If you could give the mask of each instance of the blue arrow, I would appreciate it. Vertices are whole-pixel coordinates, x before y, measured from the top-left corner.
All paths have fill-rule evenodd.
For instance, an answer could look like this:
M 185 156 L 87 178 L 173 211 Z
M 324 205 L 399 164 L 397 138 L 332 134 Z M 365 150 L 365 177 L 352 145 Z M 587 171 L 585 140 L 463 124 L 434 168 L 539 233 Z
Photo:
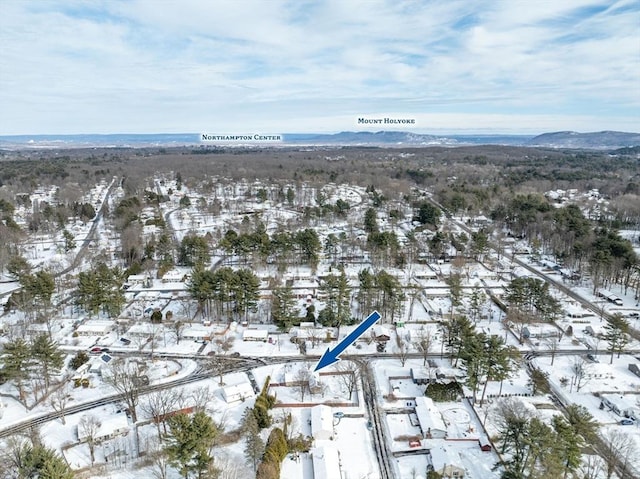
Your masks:
M 327 349 L 318 362 L 314 372 L 335 363 L 340 360 L 338 357 L 343 351 L 353 343 L 368 329 L 377 321 L 380 319 L 381 315 L 376 311 L 374 311 L 344 339 L 338 344 L 337 344 L 333 350 Z

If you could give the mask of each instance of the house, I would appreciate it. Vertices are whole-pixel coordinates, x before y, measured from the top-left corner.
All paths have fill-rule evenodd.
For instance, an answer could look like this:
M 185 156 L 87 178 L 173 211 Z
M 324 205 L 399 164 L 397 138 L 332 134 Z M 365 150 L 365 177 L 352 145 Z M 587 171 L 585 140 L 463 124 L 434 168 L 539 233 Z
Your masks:
M 93 431 L 93 441 L 98 442 L 113 438 L 119 435 L 126 435 L 130 429 L 126 414 L 123 413 L 115 415 L 100 418 L 100 424 L 96 431 Z M 85 442 L 90 438 L 91 432 L 85 428 L 79 425 L 77 429 L 78 437 L 79 442 Z
M 332 479 L 341 478 L 340 457 L 338 449 L 335 446 L 325 445 L 320 447 L 316 447 L 311 450 L 313 466 L 314 479 Z
M 181 336 L 185 339 L 190 339 L 196 342 L 210 341 L 212 334 L 211 330 L 196 326 L 186 328 L 183 332 Z
M 79 326 L 78 327 L 75 332 L 80 336 L 104 336 L 108 334 L 113 330 L 114 326 L 114 321 L 87 321 L 86 323 Z
M 242 334 L 242 341 L 258 341 L 267 342 L 268 336 L 268 330 L 264 329 L 245 329 Z
M 148 275 L 142 274 L 132 274 L 127 277 L 127 284 L 134 285 L 144 286 L 145 284 L 148 280 Z
M 103 367 L 111 362 L 113 358 L 108 353 L 103 353 L 100 357 L 93 360 L 89 365 L 88 372 L 94 374 L 101 374 Z
M 600 398 L 604 406 L 618 415 L 634 419 L 640 419 L 640 402 L 631 395 L 607 394 L 601 394 Z
M 410 368 L 410 372 L 413 383 L 419 385 L 424 385 L 429 384 L 429 377 L 425 368 Z
M 250 383 L 248 382 L 244 382 L 238 384 L 226 386 L 222 389 L 222 395 L 224 400 L 228 403 L 239 401 L 243 401 L 248 398 L 253 397 L 255 393 Z
M 390 331 L 386 328 L 382 326 L 377 325 L 371 328 L 371 332 L 373 339 L 378 342 L 389 341 L 391 337 Z
M 415 411 L 424 438 L 435 438 L 444 439 L 447 435 L 447 430 L 442 415 L 431 398 L 424 396 L 420 396 L 415 399 L 416 404 Z
M 638 366 L 638 365 L 633 363 L 628 365 L 628 369 L 637 376 L 640 377 L 640 366 Z
M 179 271 L 173 270 L 166 272 L 162 277 L 162 283 L 178 283 L 182 282 L 185 277 L 185 273 Z
M 311 425 L 312 437 L 317 441 L 331 440 L 333 437 L 333 422 L 332 407 L 325 405 L 318 405 L 311 408 Z
M 444 479 L 463 479 L 465 476 L 465 470 L 460 465 L 460 457 L 454 450 L 450 450 L 444 445 L 441 446 L 430 448 L 431 466 L 432 470 L 438 473 Z

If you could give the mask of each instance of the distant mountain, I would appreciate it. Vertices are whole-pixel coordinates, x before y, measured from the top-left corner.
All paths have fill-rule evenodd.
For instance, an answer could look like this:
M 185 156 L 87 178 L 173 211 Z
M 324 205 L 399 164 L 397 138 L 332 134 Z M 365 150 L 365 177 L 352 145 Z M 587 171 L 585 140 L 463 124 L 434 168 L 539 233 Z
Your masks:
M 538 136 L 493 134 L 477 135 L 442 135 L 420 134 L 403 131 L 344 131 L 336 134 L 296 133 L 282 134 L 282 142 L 270 143 L 268 147 L 305 146 L 361 146 L 400 147 L 493 145 L 588 149 L 607 149 L 626 148 L 640 145 L 640 134 L 609 131 L 593 133 L 562 132 L 546 133 Z M 206 143 L 200 142 L 200 135 L 195 133 L 182 133 L 180 134 L 112 134 L 102 135 L 94 134 L 72 135 L 26 135 L 0 136 L 0 150 L 88 148 L 131 148 L 193 146 L 210 146 L 237 147 L 257 146 L 263 148 L 268 145 L 253 142 Z
M 455 139 L 425 134 L 417 134 L 408 132 L 396 131 L 386 131 L 370 132 L 364 131 L 358 132 L 344 131 L 336 134 L 287 134 L 283 135 L 285 143 L 325 145 L 378 145 L 401 144 L 411 145 L 415 146 L 420 145 L 453 145 L 458 143 Z
M 598 132 L 582 133 L 571 131 L 564 131 L 560 132 L 546 133 L 533 138 L 526 144 L 529 146 L 539 146 L 557 148 L 598 149 L 605 149 L 629 147 L 640 145 L 640 133 L 632 133 L 613 131 L 604 131 Z
M 285 144 L 302 144 L 309 145 L 380 146 L 402 145 L 411 146 L 432 146 L 436 145 L 447 146 L 480 145 L 510 145 L 517 146 L 524 145 L 533 137 L 529 135 L 451 135 L 443 136 L 424 134 L 419 134 L 401 131 L 382 131 L 374 132 L 362 131 L 358 132 L 345 131 L 335 134 L 283 134 Z

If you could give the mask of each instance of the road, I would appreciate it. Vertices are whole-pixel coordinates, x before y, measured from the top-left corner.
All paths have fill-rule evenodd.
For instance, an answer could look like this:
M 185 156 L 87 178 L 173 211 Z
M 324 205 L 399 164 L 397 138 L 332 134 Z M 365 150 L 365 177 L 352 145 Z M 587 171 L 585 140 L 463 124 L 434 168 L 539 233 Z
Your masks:
M 0 438 L 10 436 L 27 430 L 35 426 L 41 425 L 64 416 L 90 410 L 94 408 L 123 401 L 122 394 L 112 394 L 99 399 L 82 403 L 67 407 L 62 411 L 54 411 L 42 414 L 36 417 L 31 417 L 4 428 L 0 429 Z M 141 388 L 141 395 L 147 394 L 155 391 L 173 388 L 212 378 L 215 375 L 210 372 L 200 369 L 188 375 L 169 382 L 154 384 Z M 291 361 L 290 358 L 271 358 L 265 359 L 243 358 L 234 358 L 226 357 L 229 364 L 223 373 L 248 371 L 265 364 L 277 364 Z
M 379 466 L 381 479 L 394 479 L 395 475 L 393 471 L 393 466 L 390 460 L 390 453 L 388 449 L 388 443 L 385 437 L 385 426 L 381 418 L 376 393 L 375 380 L 369 363 L 364 364 L 361 360 L 361 374 L 364 400 L 371 423 L 374 447 Z

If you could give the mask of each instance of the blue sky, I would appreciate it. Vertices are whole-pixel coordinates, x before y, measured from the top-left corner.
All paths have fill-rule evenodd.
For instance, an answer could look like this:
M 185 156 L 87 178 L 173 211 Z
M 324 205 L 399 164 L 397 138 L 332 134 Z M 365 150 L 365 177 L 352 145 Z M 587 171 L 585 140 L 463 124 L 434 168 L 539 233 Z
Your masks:
M 410 131 L 430 133 L 536 133 L 561 130 L 591 131 L 606 130 L 640 131 L 640 3 L 635 0 L 603 1 L 577 0 L 338 0 L 316 1 L 294 0 L 174 0 L 111 0 L 107 1 L 1 0 L 0 9 L 0 134 L 143 133 L 178 132 L 238 133 L 329 132 L 380 128 L 357 125 L 357 118 L 409 118 L 417 121 Z

